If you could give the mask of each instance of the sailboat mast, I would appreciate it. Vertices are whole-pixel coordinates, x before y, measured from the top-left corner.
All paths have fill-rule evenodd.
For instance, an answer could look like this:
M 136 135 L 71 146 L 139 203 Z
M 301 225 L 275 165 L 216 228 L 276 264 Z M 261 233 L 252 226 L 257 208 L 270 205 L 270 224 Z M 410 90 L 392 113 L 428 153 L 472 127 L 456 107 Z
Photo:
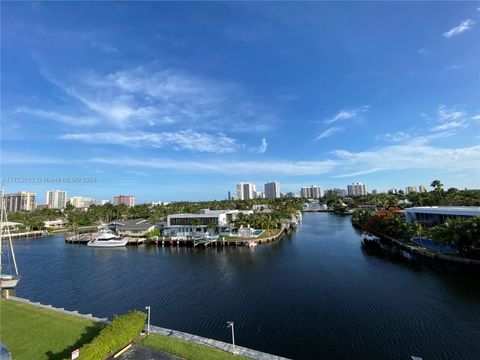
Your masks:
M 3 202 L 3 185 L 2 188 L 0 190 L 0 202 L 1 206 L 0 211 L 0 276 L 2 273 L 2 255 L 3 235 L 3 209 L 4 211 Z
M 13 262 L 15 273 L 16 276 L 18 276 L 18 269 L 16 261 L 15 254 L 13 248 L 12 240 L 9 228 L 7 225 L 7 233 L 9 244 L 11 254 Z M 4 211 L 4 215 L 5 223 L 8 223 L 8 220 L 6 211 Z M 2 201 L 2 205 L 3 207 L 3 203 Z M 3 199 L 3 194 L 2 197 Z
M 2 187 L 0 190 L 0 205 L 1 203 L 0 212 L 0 274 L 1 276 L 1 272 L 2 262 L 1 260 L 2 254 L 3 232 L 4 216 L 4 200 L 3 195 L 4 191 L 3 186 Z
M 0 231 L 1 235 L 0 248 L 0 275 L 1 273 L 1 257 L 2 253 L 3 233 L 4 224 L 5 224 L 6 232 L 7 238 L 8 236 L 10 250 L 12 257 L 15 273 L 16 276 L 18 276 L 18 269 L 14 252 L 13 247 L 10 231 L 8 226 L 8 222 L 3 193 L 4 195 L 4 189 L 2 186 L 0 193 L 1 214 L 0 217 Z

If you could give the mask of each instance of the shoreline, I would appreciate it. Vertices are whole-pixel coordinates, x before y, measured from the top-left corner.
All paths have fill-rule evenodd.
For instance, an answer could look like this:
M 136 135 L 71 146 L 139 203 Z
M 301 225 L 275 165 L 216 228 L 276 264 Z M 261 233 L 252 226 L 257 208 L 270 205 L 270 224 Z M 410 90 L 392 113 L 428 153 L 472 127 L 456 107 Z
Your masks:
M 378 236 L 389 241 L 390 241 L 404 250 L 411 253 L 416 254 L 435 260 L 440 260 L 459 264 L 473 266 L 480 266 L 480 260 L 460 257 L 456 256 L 448 255 L 437 253 L 427 249 L 412 245 L 407 244 L 404 242 L 386 235 L 381 234 Z
M 229 343 L 184 332 L 153 325 L 150 325 L 150 331 L 151 333 L 165 336 L 195 344 L 224 351 L 228 353 L 233 353 L 253 359 L 270 360 L 288 360 L 288 358 L 283 357 L 248 348 L 235 344 L 235 348 Z M 96 317 L 91 314 L 82 314 L 77 311 L 66 310 L 63 308 L 57 308 L 50 305 L 41 304 L 40 302 L 33 302 L 24 298 L 13 296 L 10 296 L 6 299 L 1 301 L 14 301 L 35 307 L 72 316 L 78 317 L 100 323 L 108 323 L 111 321 L 107 318 L 102 318 Z

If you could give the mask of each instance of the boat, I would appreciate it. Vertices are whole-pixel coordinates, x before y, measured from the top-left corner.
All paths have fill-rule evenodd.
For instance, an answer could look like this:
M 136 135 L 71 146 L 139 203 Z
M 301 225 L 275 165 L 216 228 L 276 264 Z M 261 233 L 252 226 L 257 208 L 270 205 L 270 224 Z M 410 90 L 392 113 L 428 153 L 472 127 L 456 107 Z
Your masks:
M 128 243 L 128 239 L 124 239 L 120 237 L 111 231 L 106 228 L 101 228 L 96 234 L 95 238 L 87 243 L 87 246 L 94 247 L 123 247 Z
M 13 247 L 12 240 L 9 227 L 5 225 L 8 222 L 7 215 L 3 198 L 3 188 L 0 194 L 1 211 L 0 218 L 0 232 L 1 236 L 0 243 L 0 289 L 14 289 L 20 279 L 17 265 Z M 6 269 L 2 266 L 4 262 L 9 264 L 9 268 Z M 4 241 L 6 244 L 7 251 L 3 250 L 4 246 L 3 245 Z M 9 271 L 8 274 L 5 270 Z
M 246 244 L 247 247 L 253 247 L 257 246 L 257 243 L 255 241 L 251 240 L 249 240 Z

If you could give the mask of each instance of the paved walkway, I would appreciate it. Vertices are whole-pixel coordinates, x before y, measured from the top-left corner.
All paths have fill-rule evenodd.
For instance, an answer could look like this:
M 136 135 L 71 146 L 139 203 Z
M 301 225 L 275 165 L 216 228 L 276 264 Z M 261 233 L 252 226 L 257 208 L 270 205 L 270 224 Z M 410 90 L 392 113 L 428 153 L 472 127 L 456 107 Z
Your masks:
M 233 354 L 233 347 L 231 343 L 227 343 L 212 339 L 206 338 L 191 334 L 169 329 L 159 327 L 155 326 L 150 326 L 151 333 L 162 335 L 184 340 L 193 343 L 201 345 L 219 349 Z M 235 353 L 252 359 L 265 360 L 287 360 L 289 359 L 258 351 L 239 346 L 235 346 Z
M 123 354 L 116 359 L 129 360 L 181 360 L 183 359 L 173 355 L 145 346 L 141 345 L 134 345 L 128 350 Z

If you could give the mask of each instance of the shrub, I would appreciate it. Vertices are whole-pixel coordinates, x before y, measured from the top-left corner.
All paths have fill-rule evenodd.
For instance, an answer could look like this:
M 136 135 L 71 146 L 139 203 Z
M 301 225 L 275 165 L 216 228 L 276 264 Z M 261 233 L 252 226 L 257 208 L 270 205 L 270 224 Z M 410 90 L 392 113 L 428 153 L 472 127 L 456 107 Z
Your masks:
M 143 330 L 146 317 L 145 313 L 138 311 L 133 311 L 121 316 L 115 316 L 112 322 L 104 328 L 101 331 L 90 343 L 81 347 L 80 352 L 80 360 L 97 360 L 105 358 L 109 354 L 114 351 L 117 350 L 131 341 Z

